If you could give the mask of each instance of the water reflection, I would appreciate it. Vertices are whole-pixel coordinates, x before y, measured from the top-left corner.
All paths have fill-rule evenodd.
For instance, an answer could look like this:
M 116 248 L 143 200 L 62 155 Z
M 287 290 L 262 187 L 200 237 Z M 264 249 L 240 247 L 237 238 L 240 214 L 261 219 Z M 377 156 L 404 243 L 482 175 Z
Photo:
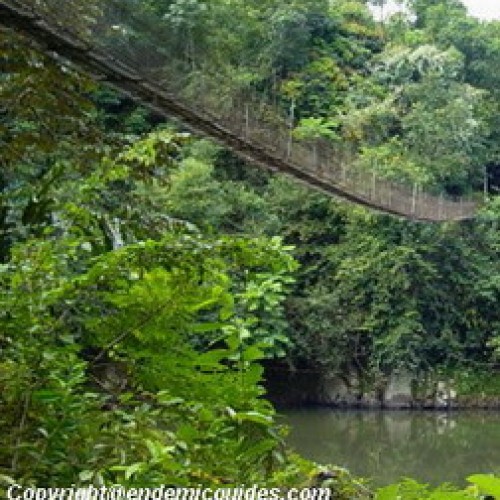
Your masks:
M 338 411 L 313 409 L 285 412 L 286 421 L 291 427 L 289 442 L 299 452 L 306 457 L 321 463 L 333 463 L 344 466 L 357 475 L 375 478 L 375 483 L 381 485 L 396 481 L 403 476 L 412 477 L 420 481 L 435 484 L 447 482 L 464 485 L 464 478 L 473 473 L 500 473 L 500 413 L 487 412 L 467 413 L 403 412 L 371 411 Z

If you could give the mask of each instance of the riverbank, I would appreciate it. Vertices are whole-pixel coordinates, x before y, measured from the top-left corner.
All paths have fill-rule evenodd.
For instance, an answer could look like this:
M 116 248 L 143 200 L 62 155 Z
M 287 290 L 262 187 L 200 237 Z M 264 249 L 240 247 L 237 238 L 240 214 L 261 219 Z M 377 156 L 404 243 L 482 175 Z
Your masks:
M 395 372 L 386 377 L 375 380 L 363 379 L 355 374 L 333 375 L 311 370 L 290 371 L 280 366 L 268 366 L 266 370 L 266 384 L 268 397 L 277 408 L 321 407 L 351 409 L 393 409 L 416 410 L 500 410 L 500 373 L 472 372 L 465 371 L 449 374 L 429 374 L 425 376 L 416 376 L 408 372 Z

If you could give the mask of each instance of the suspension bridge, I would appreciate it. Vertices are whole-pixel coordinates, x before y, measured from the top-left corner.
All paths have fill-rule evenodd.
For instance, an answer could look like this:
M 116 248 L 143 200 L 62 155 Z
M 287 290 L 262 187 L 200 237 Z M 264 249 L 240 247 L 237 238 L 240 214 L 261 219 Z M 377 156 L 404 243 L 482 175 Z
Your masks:
M 293 121 L 256 93 L 235 92 L 233 96 L 220 91 L 221 80 L 202 74 L 187 83 L 185 70 L 180 70 L 176 54 L 165 54 L 160 43 L 154 44 L 155 33 L 148 33 L 153 42 L 139 50 L 126 34 L 129 28 L 148 30 L 148 24 L 121 8 L 96 10 L 95 17 L 88 26 L 74 26 L 81 14 L 71 1 L 51 0 L 0 0 L 0 27 L 18 32 L 33 41 L 40 50 L 66 64 L 70 63 L 91 76 L 110 85 L 164 118 L 176 118 L 193 131 L 213 139 L 245 160 L 274 171 L 282 172 L 303 183 L 327 194 L 385 213 L 420 221 L 459 221 L 473 218 L 477 209 L 476 203 L 426 192 L 417 185 L 407 186 L 378 177 L 375 172 L 369 172 L 358 167 L 352 154 L 323 140 L 297 140 L 293 134 Z

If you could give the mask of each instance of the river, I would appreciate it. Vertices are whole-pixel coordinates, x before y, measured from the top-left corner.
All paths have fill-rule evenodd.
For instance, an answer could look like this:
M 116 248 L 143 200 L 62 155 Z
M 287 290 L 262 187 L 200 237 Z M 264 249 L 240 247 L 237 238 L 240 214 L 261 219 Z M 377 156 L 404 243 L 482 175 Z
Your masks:
M 392 483 L 404 476 L 435 485 L 445 482 L 464 485 L 466 476 L 475 473 L 500 473 L 500 412 L 467 412 L 363 411 L 339 411 L 327 409 L 308 409 L 284 412 L 284 418 L 291 428 L 288 441 L 294 449 L 307 458 L 325 464 L 329 463 L 346 467 L 355 475 L 373 478 L 376 486 Z

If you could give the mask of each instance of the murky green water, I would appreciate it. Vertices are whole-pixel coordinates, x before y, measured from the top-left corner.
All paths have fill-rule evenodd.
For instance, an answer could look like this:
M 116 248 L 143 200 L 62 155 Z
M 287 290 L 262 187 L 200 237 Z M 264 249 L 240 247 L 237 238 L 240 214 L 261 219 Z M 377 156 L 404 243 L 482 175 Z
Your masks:
M 382 485 L 397 481 L 402 476 L 412 477 L 420 481 L 435 484 L 450 482 L 460 485 L 464 484 L 464 478 L 473 473 L 500 473 L 500 412 L 458 412 L 454 413 L 382 411 L 338 411 L 318 409 L 284 412 L 286 422 L 292 427 L 288 442 L 305 457 L 321 463 L 331 463 L 346 467 L 357 475 L 375 478 L 375 484 Z

